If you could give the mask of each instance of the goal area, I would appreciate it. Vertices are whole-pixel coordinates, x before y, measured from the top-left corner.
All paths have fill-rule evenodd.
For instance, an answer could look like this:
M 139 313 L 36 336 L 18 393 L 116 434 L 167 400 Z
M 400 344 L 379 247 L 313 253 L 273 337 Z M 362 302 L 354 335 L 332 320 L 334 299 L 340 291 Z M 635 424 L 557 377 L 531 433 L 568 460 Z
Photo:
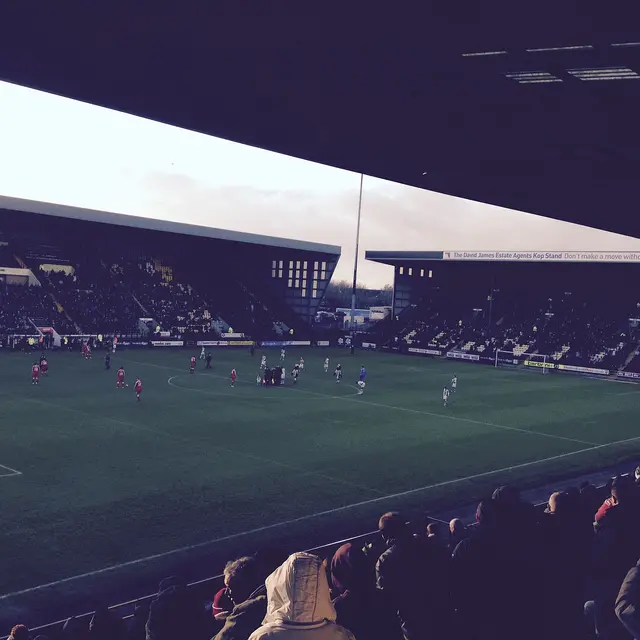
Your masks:
M 547 375 L 554 367 L 551 356 L 547 354 L 524 354 L 520 355 L 511 351 L 497 350 L 496 349 L 494 367 L 511 368 L 521 365 L 521 364 L 530 369 L 540 371 L 543 375 Z

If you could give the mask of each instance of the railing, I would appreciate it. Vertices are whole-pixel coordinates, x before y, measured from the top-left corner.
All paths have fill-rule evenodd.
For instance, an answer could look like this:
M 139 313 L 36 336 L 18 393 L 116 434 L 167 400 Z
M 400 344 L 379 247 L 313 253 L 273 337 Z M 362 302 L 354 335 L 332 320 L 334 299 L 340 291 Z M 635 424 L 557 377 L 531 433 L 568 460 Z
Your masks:
M 211 601 L 216 592 L 223 586 L 223 575 L 219 574 L 208 578 L 192 582 L 187 585 L 190 590 L 195 593 L 202 602 Z M 305 550 L 318 556 L 328 558 L 343 544 L 360 540 L 365 544 L 368 539 L 374 539 L 379 535 L 376 530 L 354 536 Z M 156 597 L 158 593 L 153 593 L 136 599 L 110 606 L 109 610 L 117 612 L 123 620 L 128 620 L 133 617 L 134 607 L 139 604 L 150 601 Z M 34 637 L 39 634 L 53 633 L 57 634 L 65 623 L 66 619 L 44 625 L 31 630 Z M 87 619 L 95 612 L 91 611 L 76 616 L 76 619 Z M 597 486 L 599 493 L 604 494 L 609 485 L 605 484 Z M 547 502 L 534 505 L 540 510 L 546 508 Z M 426 520 L 440 521 L 436 518 L 431 518 L 427 515 Z M 476 526 L 475 522 L 469 526 Z M 622 474 L 622 476 L 628 476 L 628 474 Z
M 202 602 L 211 601 L 218 590 L 223 587 L 223 575 L 219 574 L 208 578 L 192 582 L 187 585 L 189 589 L 197 595 L 200 593 Z M 374 531 L 333 542 L 306 550 L 322 557 L 329 557 L 338 548 L 345 543 L 372 538 L 378 534 Z M 109 610 L 118 613 L 123 620 L 128 620 L 133 617 L 134 607 L 139 604 L 150 601 L 156 597 L 158 593 L 153 593 L 125 602 L 110 606 Z M 57 633 L 61 630 L 67 619 L 63 619 L 30 630 L 33 637 L 39 634 Z M 88 619 L 94 614 L 93 610 L 76 616 L 76 619 Z

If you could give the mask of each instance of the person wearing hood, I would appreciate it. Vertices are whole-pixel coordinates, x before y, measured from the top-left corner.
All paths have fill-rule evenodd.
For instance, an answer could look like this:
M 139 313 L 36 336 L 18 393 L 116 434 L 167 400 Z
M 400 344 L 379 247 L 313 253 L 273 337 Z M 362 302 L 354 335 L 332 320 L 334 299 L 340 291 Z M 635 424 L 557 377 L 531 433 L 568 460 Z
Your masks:
M 266 579 L 267 600 L 267 611 L 262 625 L 251 634 L 248 640 L 264 640 L 274 638 L 281 640 L 356 640 L 351 632 L 336 624 L 336 612 L 331 600 L 325 565 L 318 557 L 307 553 L 294 553 Z

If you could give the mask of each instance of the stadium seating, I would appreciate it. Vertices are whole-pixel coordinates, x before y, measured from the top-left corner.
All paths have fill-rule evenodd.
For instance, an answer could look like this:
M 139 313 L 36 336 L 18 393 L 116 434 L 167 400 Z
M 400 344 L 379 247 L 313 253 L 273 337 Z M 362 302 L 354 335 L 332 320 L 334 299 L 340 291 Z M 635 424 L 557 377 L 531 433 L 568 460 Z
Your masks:
M 395 333 L 386 344 L 403 349 L 408 347 L 435 349 L 445 352 L 452 349 L 489 358 L 495 357 L 496 351 L 512 352 L 517 359 L 529 354 L 545 354 L 552 363 L 606 369 L 613 371 L 626 367 L 635 372 L 640 362 L 629 358 L 637 343 L 629 335 L 629 310 L 623 305 L 596 304 L 567 296 L 555 302 L 550 295 L 527 296 L 511 291 L 503 295 L 495 295 L 491 307 L 480 304 L 475 294 L 469 298 L 457 296 L 455 302 L 434 293 L 426 296 L 417 304 L 405 310 L 396 322 Z
M 503 485 L 478 505 L 475 524 L 454 519 L 449 523 L 430 519 L 409 523 L 398 513 L 388 512 L 380 518 L 379 531 L 324 546 L 286 560 L 286 554 L 262 553 L 229 561 L 222 574 L 189 588 L 175 576 L 162 581 L 156 595 L 109 610 L 105 608 L 30 632 L 19 624 L 14 627 L 10 640 L 45 634 L 49 640 L 106 636 L 111 640 L 134 640 L 183 637 L 192 640 L 262 637 L 258 632 L 271 598 L 279 596 L 270 587 L 282 563 L 319 563 L 328 558 L 331 600 L 322 603 L 322 614 L 315 623 L 326 626 L 325 617 L 336 621 L 328 638 L 349 637 L 346 628 L 359 640 L 445 638 L 450 639 L 505 640 L 513 638 L 563 640 L 620 639 L 638 637 L 640 578 L 640 466 L 634 473 L 617 476 L 598 489 L 588 482 L 550 494 L 548 502 L 536 507 L 522 499 L 515 488 Z M 288 617 L 278 622 L 289 632 L 299 628 L 294 618 Z M 307 637 L 302 631 L 285 637 Z M 267 576 L 274 575 L 265 587 Z
M 61 313 L 53 300 L 45 289 L 38 286 L 16 285 L 8 285 L 0 289 L 0 335 L 8 333 L 23 333 L 34 334 L 36 326 L 41 327 L 57 326 L 63 331 L 72 327 L 65 316 Z

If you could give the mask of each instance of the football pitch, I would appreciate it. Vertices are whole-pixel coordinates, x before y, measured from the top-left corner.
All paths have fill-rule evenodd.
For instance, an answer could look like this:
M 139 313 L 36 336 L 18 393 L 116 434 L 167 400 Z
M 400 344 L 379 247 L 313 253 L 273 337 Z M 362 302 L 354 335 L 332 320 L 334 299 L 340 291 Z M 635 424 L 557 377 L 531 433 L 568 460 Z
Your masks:
M 333 518 L 352 522 L 361 532 L 375 527 L 377 516 L 390 508 L 428 511 L 477 499 L 503 482 L 531 485 L 556 477 L 572 477 L 640 454 L 640 432 L 637 427 L 640 386 L 568 376 L 377 353 L 314 349 L 288 350 L 287 370 L 303 355 L 306 369 L 295 387 L 288 374 L 285 388 L 258 388 L 255 381 L 262 349 L 252 358 L 246 349 L 216 349 L 211 372 L 199 360 L 196 374 L 188 374 L 189 351 L 165 349 L 118 352 L 108 373 L 99 352 L 88 362 L 78 353 L 50 353 L 50 373 L 36 388 L 30 384 L 31 354 L 0 352 L 0 491 L 2 510 L 0 577 L 0 602 L 40 588 L 147 562 L 160 563 L 177 549 L 191 549 L 251 537 L 251 549 L 259 548 L 262 536 L 276 538 L 290 526 L 311 533 Z M 441 390 L 455 372 L 459 376 L 458 390 L 444 409 Z M 360 364 L 368 370 L 366 393 L 358 397 L 356 383 Z M 129 388 L 117 391 L 115 370 L 125 366 Z M 137 403 L 132 385 L 137 374 L 144 382 L 143 402 Z M 331 373 L 338 362 L 343 362 L 344 380 L 337 385 Z M 272 366 L 279 360 L 279 349 L 265 350 Z M 229 375 L 233 366 L 239 374 L 235 389 L 230 386 Z M 324 356 L 331 357 L 330 374 L 323 371 Z M 219 566 L 201 568 L 204 574 L 218 572 Z

